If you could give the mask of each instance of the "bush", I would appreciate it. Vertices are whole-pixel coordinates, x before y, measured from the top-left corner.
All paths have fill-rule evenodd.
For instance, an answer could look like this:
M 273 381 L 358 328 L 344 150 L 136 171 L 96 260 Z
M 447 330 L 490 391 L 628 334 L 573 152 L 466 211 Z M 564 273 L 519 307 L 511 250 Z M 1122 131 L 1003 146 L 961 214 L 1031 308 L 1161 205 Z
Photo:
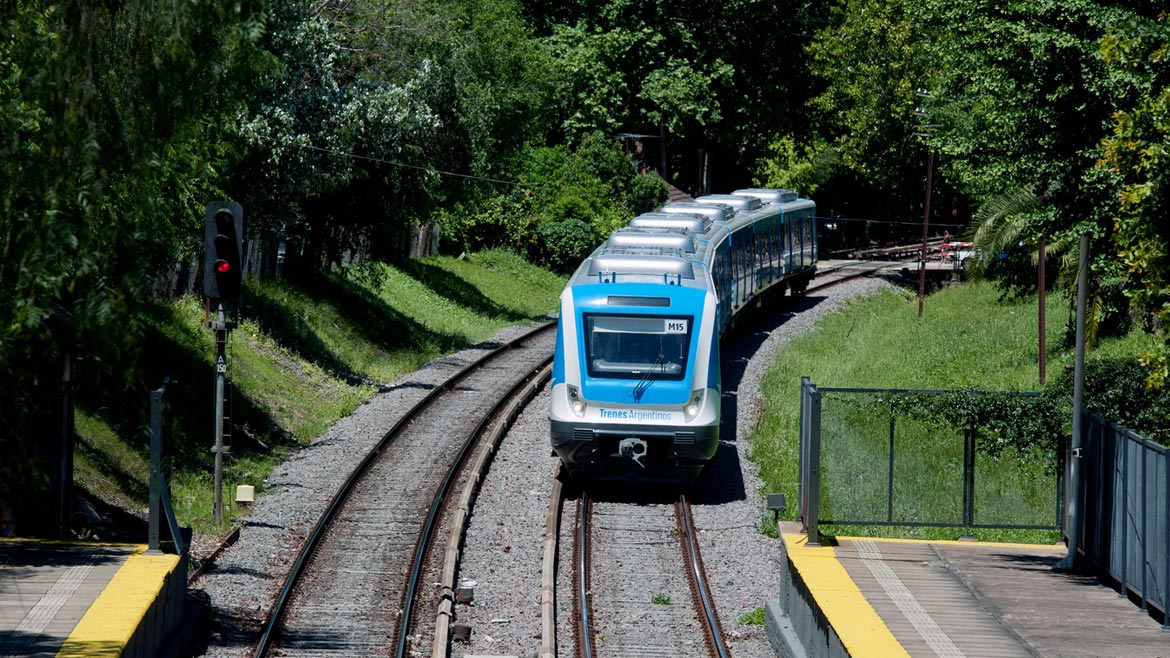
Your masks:
M 656 174 L 638 175 L 630 159 L 613 140 L 597 135 L 585 137 L 575 151 L 563 146 L 526 148 L 508 165 L 520 185 L 511 192 L 490 197 L 439 213 L 438 217 L 449 253 L 469 252 L 498 247 L 507 247 L 528 255 L 538 263 L 560 272 L 568 272 L 590 251 L 581 244 L 592 246 L 628 221 L 633 214 L 657 205 L 668 199 L 667 186 Z
M 1085 366 L 1084 404 L 1087 409 L 1097 413 L 1109 420 L 1134 430 L 1146 438 L 1156 441 L 1164 445 L 1170 445 L 1170 386 L 1158 390 L 1147 388 L 1143 383 L 1149 373 L 1149 368 L 1132 359 L 1111 358 L 1087 362 Z M 1073 395 L 1073 371 L 1066 371 L 1052 386 L 1064 394 Z
M 593 228 L 585 222 L 577 219 L 568 219 L 561 221 L 550 221 L 542 223 L 538 230 L 540 242 L 536 256 L 537 262 L 557 273 L 570 274 L 591 251 L 594 247 L 595 239 Z

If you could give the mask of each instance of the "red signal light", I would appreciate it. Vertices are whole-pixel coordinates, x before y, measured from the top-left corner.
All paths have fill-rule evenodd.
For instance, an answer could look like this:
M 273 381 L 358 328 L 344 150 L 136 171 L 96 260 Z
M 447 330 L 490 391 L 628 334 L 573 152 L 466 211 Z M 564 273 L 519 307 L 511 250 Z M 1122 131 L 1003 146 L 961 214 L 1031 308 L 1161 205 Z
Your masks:
M 222 274 L 226 274 L 230 269 L 230 263 L 225 260 L 218 260 L 215 264 L 215 268 L 218 272 Z

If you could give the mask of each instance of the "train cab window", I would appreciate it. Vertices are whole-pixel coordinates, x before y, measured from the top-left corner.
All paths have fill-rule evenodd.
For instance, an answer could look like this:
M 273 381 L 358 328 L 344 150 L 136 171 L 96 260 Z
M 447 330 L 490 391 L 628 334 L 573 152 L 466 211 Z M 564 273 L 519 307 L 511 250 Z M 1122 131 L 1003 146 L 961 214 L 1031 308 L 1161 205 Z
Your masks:
M 586 357 L 589 375 L 593 377 L 639 379 L 647 375 L 665 380 L 681 380 L 685 374 L 693 320 L 692 316 L 648 316 L 584 314 Z

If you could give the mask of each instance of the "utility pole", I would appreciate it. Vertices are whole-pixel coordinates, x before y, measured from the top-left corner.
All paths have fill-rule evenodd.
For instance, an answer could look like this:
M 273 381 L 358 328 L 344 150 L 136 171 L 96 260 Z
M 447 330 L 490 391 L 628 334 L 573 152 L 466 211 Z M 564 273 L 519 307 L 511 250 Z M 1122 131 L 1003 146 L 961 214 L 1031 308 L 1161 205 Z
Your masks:
M 1038 253 L 1038 351 L 1039 384 L 1046 384 L 1046 240 L 1041 237 Z
M 927 248 L 929 227 L 930 207 L 932 192 L 932 178 L 934 154 L 928 141 L 927 146 L 927 162 L 922 241 L 919 264 L 918 318 L 922 318 L 924 313 L 924 301 L 925 289 Z M 929 138 L 932 134 L 932 130 L 938 126 L 929 122 L 929 113 L 925 106 L 920 106 L 914 111 L 915 116 L 921 119 L 925 122 L 917 126 L 919 132 L 915 132 L 913 135 L 924 138 Z M 924 89 L 920 88 L 916 90 L 916 97 L 926 99 L 934 98 Z
M 933 161 L 934 156 L 933 150 L 928 147 L 927 169 L 922 240 L 919 268 L 918 318 L 923 318 L 926 269 L 926 258 L 929 224 L 932 181 Z

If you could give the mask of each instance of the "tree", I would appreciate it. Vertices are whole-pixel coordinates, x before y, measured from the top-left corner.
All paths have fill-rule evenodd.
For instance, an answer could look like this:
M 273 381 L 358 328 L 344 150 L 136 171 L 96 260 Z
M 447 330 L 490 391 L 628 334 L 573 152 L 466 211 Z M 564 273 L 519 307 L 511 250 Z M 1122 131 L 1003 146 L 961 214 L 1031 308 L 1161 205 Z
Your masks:
M 5 301 L 0 314 L 0 436 L 4 455 L 38 454 L 38 433 L 45 424 L 46 392 L 57 392 L 62 360 L 68 354 L 87 357 L 79 374 L 89 383 L 102 379 L 107 389 L 122 391 L 133 388 L 133 356 L 141 335 L 138 311 L 158 280 L 192 245 L 207 197 L 216 189 L 224 123 L 239 109 L 237 96 L 222 93 L 250 77 L 261 13 L 252 2 L 159 4 L 130 0 L 114 4 L 73 2 L 17 3 L 3 10 L 0 45 L 0 210 L 0 295 Z M 0 462 L 0 500 L 19 495 L 39 477 L 32 460 L 6 459 Z
M 1118 183 L 1114 238 L 1116 253 L 1132 278 L 1127 290 L 1139 308 L 1157 322 L 1165 340 L 1161 350 L 1145 355 L 1145 362 L 1151 369 L 1147 384 L 1162 388 L 1170 379 L 1170 125 L 1166 118 L 1170 113 L 1170 20 L 1164 13 L 1158 21 L 1133 20 L 1103 39 L 1101 49 L 1107 63 L 1120 74 L 1136 76 L 1142 83 L 1140 96 L 1126 108 L 1115 113 L 1110 133 L 1103 141 L 1103 155 L 1098 165 L 1115 176 Z

